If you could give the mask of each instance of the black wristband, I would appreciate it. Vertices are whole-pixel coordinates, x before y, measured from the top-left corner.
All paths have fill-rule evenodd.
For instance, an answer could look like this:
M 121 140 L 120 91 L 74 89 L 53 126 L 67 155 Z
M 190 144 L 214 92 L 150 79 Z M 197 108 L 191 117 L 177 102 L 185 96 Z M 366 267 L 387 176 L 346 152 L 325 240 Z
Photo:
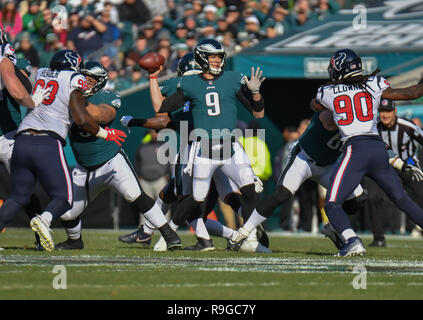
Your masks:
M 134 119 L 136 118 L 132 119 L 128 122 L 128 126 L 131 127 L 137 126 L 139 127 L 143 127 L 147 120 L 142 118 Z
M 255 112 L 259 112 L 263 110 L 264 108 L 264 101 L 262 97 L 261 97 L 259 101 L 253 101 L 252 107 Z

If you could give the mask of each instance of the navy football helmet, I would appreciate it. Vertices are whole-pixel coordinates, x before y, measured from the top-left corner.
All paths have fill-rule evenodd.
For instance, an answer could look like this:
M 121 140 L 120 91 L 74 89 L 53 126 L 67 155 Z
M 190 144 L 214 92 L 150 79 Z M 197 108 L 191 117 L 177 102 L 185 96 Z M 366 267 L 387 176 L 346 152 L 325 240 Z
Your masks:
M 359 75 L 363 71 L 362 66 L 362 62 L 360 56 L 354 51 L 350 49 L 342 49 L 335 52 L 331 58 L 329 63 L 328 70 L 329 75 L 332 80 L 339 80 L 343 79 L 347 77 Z
M 186 54 L 179 60 L 177 68 L 177 72 L 178 76 L 182 76 L 186 73 L 191 74 L 202 72 L 196 65 L 193 52 L 190 52 Z
M 96 84 L 91 88 L 84 91 L 84 97 L 88 97 L 98 92 L 102 89 L 103 89 L 106 84 L 108 80 L 108 73 L 107 71 L 102 64 L 93 61 L 89 61 L 81 67 L 80 71 L 84 76 L 88 76 L 97 80 Z
M 218 75 L 222 73 L 224 68 L 226 58 L 226 54 L 223 47 L 218 41 L 211 39 L 205 39 L 196 46 L 194 50 L 194 59 L 196 64 L 199 68 L 205 72 L 208 72 L 214 75 Z M 211 67 L 207 58 L 212 55 L 220 55 L 222 59 L 220 66 L 216 68 Z
M 50 69 L 55 70 L 67 70 L 72 71 L 79 72 L 81 67 L 83 66 L 83 61 L 81 56 L 76 52 L 72 50 L 61 50 L 56 53 L 52 58 L 49 65 Z

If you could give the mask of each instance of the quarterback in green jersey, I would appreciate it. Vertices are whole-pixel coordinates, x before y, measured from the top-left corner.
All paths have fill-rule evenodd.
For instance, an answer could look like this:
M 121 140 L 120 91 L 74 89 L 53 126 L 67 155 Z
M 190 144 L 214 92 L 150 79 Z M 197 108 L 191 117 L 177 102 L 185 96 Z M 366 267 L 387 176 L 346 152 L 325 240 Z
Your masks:
M 107 188 L 112 188 L 119 192 L 126 200 L 134 205 L 161 233 L 165 239 L 168 251 L 181 247 L 181 242 L 175 231 L 171 230 L 161 210 L 149 196 L 142 190 L 136 173 L 123 150 L 116 144 L 83 132 L 77 125 L 73 124 L 69 133 L 70 143 L 78 165 L 72 171 L 74 200 L 72 208 L 60 217 L 68 235 L 68 240 L 56 245 L 56 249 L 60 250 L 75 249 L 83 249 L 84 245 L 81 236 L 81 224 L 80 215 L 92 200 Z M 97 62 L 87 62 L 81 72 L 86 77 L 88 85 L 87 90 L 83 93 L 87 104 L 86 109 L 94 119 L 102 126 L 106 127 L 112 124 L 121 105 L 120 96 L 115 93 L 103 90 L 108 78 L 107 72 L 102 65 Z
M 264 117 L 264 104 L 259 88 L 264 79 L 261 72 L 252 70 L 251 79 L 247 79 L 239 73 L 230 71 L 224 71 L 226 53 L 220 43 L 211 39 L 207 39 L 200 42 L 194 49 L 194 59 L 197 66 L 202 70 L 201 74 L 181 77 L 175 94 L 169 97 L 162 102 L 159 112 L 170 112 L 176 110 L 189 101 L 193 119 L 193 132 L 189 135 L 199 137 L 201 141 L 194 141 L 190 149 L 190 157 L 185 172 L 192 174 L 192 195 L 183 200 L 177 210 L 170 224 L 172 228 L 176 228 L 183 223 L 188 216 L 194 214 L 205 200 L 209 191 L 211 180 L 215 171 L 219 168 L 238 186 L 243 200 L 242 213 L 244 218 L 247 219 L 255 206 L 256 198 L 254 176 L 248 158 L 243 149 L 235 140 L 231 132 L 236 128 L 237 110 L 237 101 L 242 102 L 245 107 L 257 117 Z

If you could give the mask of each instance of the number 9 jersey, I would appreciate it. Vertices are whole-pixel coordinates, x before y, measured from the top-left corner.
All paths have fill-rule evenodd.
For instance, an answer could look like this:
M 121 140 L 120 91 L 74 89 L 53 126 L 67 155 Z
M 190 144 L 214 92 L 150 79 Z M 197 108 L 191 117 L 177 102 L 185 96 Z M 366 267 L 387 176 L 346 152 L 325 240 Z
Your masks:
M 77 72 L 73 71 L 63 70 L 59 71 L 46 68 L 42 68 L 38 70 L 36 80 L 33 91 L 39 86 L 49 89 L 49 96 L 37 107 L 28 111 L 18 129 L 18 133 L 25 130 L 30 129 L 38 131 L 50 131 L 54 132 L 64 140 L 66 139 L 71 123 L 71 117 L 69 107 L 70 94 L 75 90 L 85 90 L 87 86 L 87 82 L 84 76 Z
M 344 142 L 352 136 L 365 135 L 378 135 L 377 124 L 377 113 L 383 91 L 389 87 L 389 82 L 380 76 L 374 76 L 369 78 L 364 86 L 360 86 L 355 84 L 344 84 L 326 85 L 319 88 L 316 97 L 317 101 L 333 113 L 334 121 L 338 127 Z

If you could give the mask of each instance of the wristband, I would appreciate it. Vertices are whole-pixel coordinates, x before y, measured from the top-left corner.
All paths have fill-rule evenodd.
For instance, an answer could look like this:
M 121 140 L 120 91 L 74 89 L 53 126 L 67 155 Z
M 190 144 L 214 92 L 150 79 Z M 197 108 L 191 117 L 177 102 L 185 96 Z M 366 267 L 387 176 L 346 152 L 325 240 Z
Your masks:
M 145 119 L 141 119 L 143 118 L 135 119 L 136 118 L 132 119 L 128 122 L 128 126 L 131 127 L 135 126 L 142 127 L 143 127 L 147 120 Z
M 392 167 L 396 168 L 394 169 L 402 170 L 402 169 L 404 165 L 403 159 L 402 161 L 399 157 L 395 157 L 390 159 L 389 160 L 389 161 Z
M 149 78 L 152 79 L 157 79 L 157 76 L 150 75 Z
M 106 138 L 108 134 L 108 132 L 104 129 L 101 127 L 99 127 L 99 129 L 96 135 L 96 137 L 104 139 L 106 139 Z

